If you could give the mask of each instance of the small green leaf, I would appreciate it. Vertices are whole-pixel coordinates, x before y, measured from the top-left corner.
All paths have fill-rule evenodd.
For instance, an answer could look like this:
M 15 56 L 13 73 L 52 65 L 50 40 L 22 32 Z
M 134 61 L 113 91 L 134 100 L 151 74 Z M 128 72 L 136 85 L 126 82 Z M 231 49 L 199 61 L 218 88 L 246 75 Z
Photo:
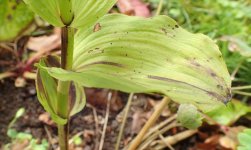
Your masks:
M 28 133 L 20 132 L 19 132 L 16 137 L 17 140 L 31 140 L 32 139 L 32 135 Z
M 20 117 L 25 113 L 25 109 L 24 108 L 20 108 L 20 110 L 19 108 L 15 115 L 15 117 L 16 119 Z
M 16 130 L 12 129 L 8 129 L 7 134 L 10 138 L 14 138 L 13 139 L 17 137 L 17 133 L 18 134 Z
M 82 142 L 82 140 L 80 136 L 74 136 L 73 139 L 74 144 L 76 145 L 80 145 Z
M 251 141 L 250 143 L 251 139 L 251 129 L 245 129 L 244 131 L 238 134 L 239 147 L 238 145 L 237 149 L 240 150 L 250 150 L 251 148 Z
M 75 37 L 75 45 L 73 70 L 69 71 L 53 67 L 47 67 L 39 66 L 39 68 L 48 71 L 49 74 L 58 79 L 64 81 L 73 81 L 86 87 L 110 88 L 127 92 L 142 93 L 156 92 L 165 94 L 178 103 L 190 103 L 198 107 L 204 111 L 209 111 L 223 104 L 222 102 L 227 103 L 231 97 L 230 91 L 231 83 L 230 77 L 220 52 L 217 46 L 211 39 L 204 35 L 200 34 L 192 34 L 183 29 L 172 19 L 166 16 L 159 16 L 148 19 L 115 14 L 113 15 L 108 15 L 99 20 L 99 22 L 86 30 L 80 30 Z
M 202 122 L 202 118 L 201 114 L 197 111 L 197 109 L 194 105 L 188 104 L 181 104 L 179 107 L 177 114 L 178 113 L 177 119 L 182 125 L 183 126 L 190 129 L 195 129 L 199 127 L 200 125 L 201 127 Z
M 22 1 L 14 0 L 0 0 L 0 41 L 12 40 L 14 38 L 19 34 L 30 24 L 33 19 L 33 14 L 26 6 Z
M 230 125 L 240 118 L 241 116 L 245 115 L 249 112 L 251 112 L 251 109 L 243 103 L 237 100 L 230 100 L 232 101 L 227 104 L 227 107 L 223 106 L 209 112 L 206 114 L 209 116 L 214 120 L 220 124 L 223 125 Z

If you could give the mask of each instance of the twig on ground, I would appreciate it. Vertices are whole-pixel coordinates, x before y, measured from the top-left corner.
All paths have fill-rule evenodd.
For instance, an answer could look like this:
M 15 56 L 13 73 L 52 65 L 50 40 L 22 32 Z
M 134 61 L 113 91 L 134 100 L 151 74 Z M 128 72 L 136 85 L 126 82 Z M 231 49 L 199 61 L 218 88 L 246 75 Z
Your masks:
M 52 150 L 54 149 L 53 146 L 52 138 L 51 134 L 45 124 L 44 127 L 44 128 L 48 137 L 49 143 L 51 146 Z
M 144 136 L 152 125 L 154 124 L 159 117 L 162 112 L 166 107 L 170 101 L 171 100 L 167 97 L 164 97 L 159 105 L 151 116 L 148 120 L 144 126 L 140 131 L 139 133 L 129 146 L 128 150 L 136 150 L 140 143 L 141 143 Z
M 166 146 L 171 150 L 175 150 L 169 143 L 165 141 L 165 139 L 162 134 L 159 134 L 160 139 L 161 139 Z
M 198 132 L 196 131 L 198 130 L 188 130 L 181 132 L 172 136 L 165 137 L 164 142 L 162 140 L 158 140 L 153 142 L 152 145 L 157 145 L 153 148 L 158 150 L 161 149 L 162 149 L 166 147 L 166 144 L 164 143 L 169 143 L 169 145 L 173 145 L 193 135 Z
M 3 72 L 5 73 L 0 73 L 0 80 L 2 80 L 9 77 L 15 76 L 16 74 L 12 72 Z
M 105 122 L 104 124 L 102 133 L 99 147 L 99 150 L 102 150 L 104 142 L 106 130 L 109 116 L 110 108 L 110 104 L 112 96 L 112 94 L 113 93 L 109 92 L 108 97 L 107 105 L 106 109 Z
M 122 123 L 121 124 L 120 129 L 117 140 L 115 147 L 115 150 L 119 150 L 120 143 L 124 130 L 125 125 L 127 118 L 128 114 L 131 104 L 133 97 L 134 94 L 132 92 L 129 97 L 126 105 L 125 110 L 123 117 Z
M 95 123 L 95 143 L 94 150 L 98 150 L 99 146 L 99 124 L 97 114 L 96 108 L 89 104 L 87 104 L 87 107 L 89 107 L 93 110 L 93 114 Z
M 151 135 L 142 143 L 138 149 L 141 150 L 145 150 L 152 142 L 158 138 L 159 134 L 163 134 L 169 130 L 175 127 L 179 126 L 179 124 L 175 121 L 171 123 L 163 128 L 158 130 Z

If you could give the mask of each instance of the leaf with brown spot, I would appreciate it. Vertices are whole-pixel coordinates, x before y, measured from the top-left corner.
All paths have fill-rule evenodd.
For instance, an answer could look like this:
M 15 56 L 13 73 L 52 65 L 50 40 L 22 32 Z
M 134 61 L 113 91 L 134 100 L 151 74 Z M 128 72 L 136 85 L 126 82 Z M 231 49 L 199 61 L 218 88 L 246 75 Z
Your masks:
M 200 34 L 192 34 L 180 27 L 177 28 L 177 23 L 172 19 L 166 16 L 157 16 L 150 19 L 128 16 L 118 14 L 108 15 L 98 21 L 102 25 L 102 29 L 97 32 L 93 32 L 94 25 L 86 30 L 80 30 L 76 35 L 73 67 L 73 71 L 68 71 L 58 68 L 51 68 L 39 66 L 40 68 L 46 70 L 49 74 L 58 79 L 64 81 L 74 81 L 86 87 L 93 87 L 114 89 L 126 92 L 143 93 L 148 93 L 155 92 L 165 94 L 178 103 L 189 103 L 194 105 L 204 111 L 209 111 L 228 102 L 231 97 L 230 86 L 231 88 L 231 80 L 225 64 L 217 45 L 207 36 Z M 87 53 L 96 48 L 104 50 L 102 53 Z

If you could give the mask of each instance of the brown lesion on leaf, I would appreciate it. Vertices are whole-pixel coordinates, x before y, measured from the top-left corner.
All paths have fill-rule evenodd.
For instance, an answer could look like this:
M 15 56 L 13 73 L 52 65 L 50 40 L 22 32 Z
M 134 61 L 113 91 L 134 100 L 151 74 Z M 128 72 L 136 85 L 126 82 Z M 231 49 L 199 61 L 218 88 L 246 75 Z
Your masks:
M 84 69 L 83 68 L 95 65 L 107 65 L 117 67 L 122 68 L 126 67 L 124 65 L 119 63 L 106 61 L 98 61 L 96 62 L 91 63 L 87 64 L 86 64 L 80 67 L 80 69 Z
M 91 54 L 95 54 L 104 53 L 105 50 L 100 48 L 96 48 L 89 50 L 88 53 Z
M 8 14 L 7 16 L 7 20 L 9 20 L 9 21 L 13 19 L 11 18 L 13 18 L 11 14 Z
M 93 31 L 94 32 L 100 31 L 102 27 L 101 27 L 100 23 L 98 23 L 94 26 Z
M 170 82 L 180 84 L 186 85 L 199 90 L 204 92 L 209 95 L 209 96 L 214 98 L 224 103 L 226 103 L 230 100 L 229 95 L 230 92 L 228 90 L 226 93 L 226 97 L 219 94 L 215 92 L 209 91 L 205 89 L 199 87 L 186 82 L 173 79 L 164 77 L 150 75 L 146 76 L 150 79 L 152 79 L 166 82 Z
M 70 102 L 69 106 L 70 104 L 70 110 L 72 110 L 76 101 L 76 90 L 75 86 L 73 82 L 70 83 L 69 94 L 69 101 L 70 99 L 69 104 Z

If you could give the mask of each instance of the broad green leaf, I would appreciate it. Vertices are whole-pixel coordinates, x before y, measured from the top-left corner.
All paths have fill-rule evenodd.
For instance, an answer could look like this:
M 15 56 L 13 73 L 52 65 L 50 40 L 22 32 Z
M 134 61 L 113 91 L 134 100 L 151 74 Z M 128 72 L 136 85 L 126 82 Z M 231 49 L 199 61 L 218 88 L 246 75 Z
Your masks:
M 247 114 L 247 113 L 251 112 L 251 108 L 247 106 L 243 103 L 237 100 L 231 100 L 231 102 L 227 104 L 227 107 L 220 107 L 214 110 L 207 113 L 207 115 L 211 117 L 211 118 L 217 122 L 222 125 L 230 125 L 236 121 L 242 116 Z
M 38 68 L 36 83 L 38 99 L 43 106 L 46 111 L 49 112 L 53 120 L 57 123 L 61 124 L 65 124 L 67 120 L 59 115 L 57 113 L 59 108 L 57 107 L 57 103 L 60 103 L 60 98 L 58 101 L 57 94 L 57 88 L 58 84 L 57 80 L 51 77 L 46 71 L 39 69 Z M 85 105 L 85 95 L 83 87 L 78 84 L 73 82 L 71 85 L 69 92 L 69 102 L 70 108 L 69 112 L 70 116 L 71 116 L 77 113 L 82 110 Z M 41 66 L 52 67 L 59 67 L 59 61 L 58 57 L 49 56 L 46 58 L 42 58 L 39 63 Z
M 237 149 L 240 150 L 250 150 L 251 148 L 251 141 L 250 143 L 251 139 L 251 129 L 245 129 L 244 131 L 238 134 L 239 147 L 238 145 Z
M 201 114 L 197 111 L 197 109 L 194 105 L 188 104 L 181 104 L 179 107 L 177 114 L 178 114 L 177 119 L 182 125 L 183 126 L 190 129 L 195 129 L 199 127 L 200 125 L 201 127 L 202 122 L 202 118 Z
M 71 4 L 72 6 L 71 10 L 73 13 L 73 19 L 70 25 L 71 27 L 78 28 L 85 28 L 90 26 L 94 24 L 97 20 L 108 12 L 116 2 L 118 0 L 71 0 Z M 60 2 L 63 0 L 24 0 L 30 7 L 33 11 L 46 21 L 53 25 L 58 27 L 62 27 L 65 26 L 62 20 L 61 19 L 61 15 L 62 13 L 60 9 Z
M 96 21 L 107 13 L 113 6 L 116 2 L 118 0 L 72 0 L 72 9 L 74 13 L 74 19 L 71 25 L 70 26 L 72 27 L 81 29 L 92 26 Z
M 64 81 L 73 81 L 87 87 L 109 88 L 129 92 L 152 92 L 163 93 L 179 103 L 190 103 L 198 107 L 204 111 L 208 111 L 223 104 L 221 102 L 227 103 L 231 96 L 230 92 L 231 80 L 221 54 L 217 46 L 211 39 L 204 35 L 200 34 L 192 34 L 183 29 L 172 19 L 166 16 L 159 16 L 147 19 L 116 14 L 114 15 L 108 15 L 104 17 L 96 24 L 86 30 L 80 30 L 75 37 L 75 45 L 73 71 L 68 71 L 53 67 L 44 67 L 40 66 L 41 69 L 47 70 L 49 74 L 58 79 Z
M 33 14 L 26 6 L 22 1 L 14 0 L 0 0 L 0 41 L 12 40 L 14 38 L 19 34 L 30 24 L 33 19 Z

